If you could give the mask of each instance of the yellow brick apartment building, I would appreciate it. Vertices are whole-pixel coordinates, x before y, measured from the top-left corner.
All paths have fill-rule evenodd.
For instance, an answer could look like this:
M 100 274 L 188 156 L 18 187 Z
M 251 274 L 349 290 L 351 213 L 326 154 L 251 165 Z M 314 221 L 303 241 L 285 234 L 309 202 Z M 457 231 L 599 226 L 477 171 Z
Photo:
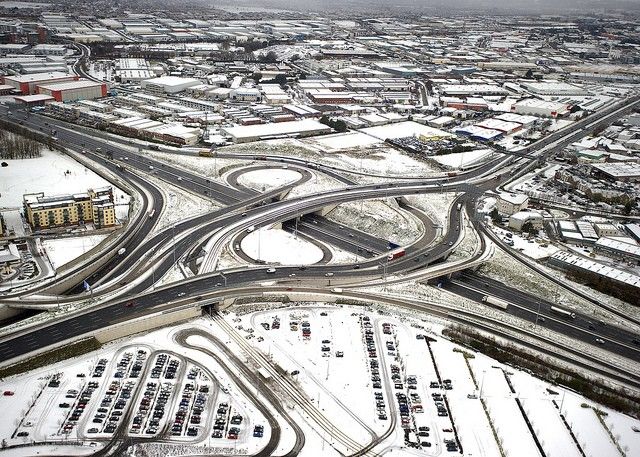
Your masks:
M 65 226 L 77 225 L 90 222 L 97 228 L 109 227 L 116 225 L 115 209 L 113 199 L 113 192 L 110 186 L 94 190 L 89 188 L 87 192 L 77 194 L 45 197 L 44 193 L 24 194 L 23 201 L 25 218 L 34 230 Z

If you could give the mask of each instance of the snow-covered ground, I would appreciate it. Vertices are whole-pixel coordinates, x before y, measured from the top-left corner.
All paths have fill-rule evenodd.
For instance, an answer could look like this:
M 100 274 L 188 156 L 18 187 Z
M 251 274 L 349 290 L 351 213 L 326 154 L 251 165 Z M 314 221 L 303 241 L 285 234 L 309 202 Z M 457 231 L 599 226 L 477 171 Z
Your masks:
M 59 152 L 43 149 L 41 158 L 2 160 L 8 163 L 8 167 L 0 167 L 0 208 L 22 208 L 23 194 L 44 192 L 45 196 L 51 196 L 86 192 L 90 188 L 94 189 L 107 186 L 113 187 L 116 216 L 120 219 L 126 218 L 128 210 L 129 195 L 70 157 Z
M 324 148 L 327 152 L 331 152 L 354 148 L 364 148 L 371 147 L 375 145 L 379 145 L 383 143 L 383 141 L 370 135 L 361 132 L 351 131 L 350 132 L 340 133 L 318 137 L 313 139 L 314 143 Z
M 445 192 L 441 193 L 417 194 L 405 196 L 405 199 L 413 206 L 421 210 L 427 214 L 431 220 L 443 227 L 447 226 L 449 212 L 451 205 L 457 194 L 453 192 Z
M 430 157 L 435 161 L 443 165 L 453 168 L 461 168 L 470 166 L 486 160 L 491 157 L 494 152 L 490 149 L 479 149 L 460 153 L 455 153 Z
M 312 172 L 313 176 L 310 180 L 292 189 L 287 195 L 285 199 L 291 199 L 302 196 L 305 196 L 321 192 L 340 189 L 345 187 L 344 183 L 342 183 L 321 173 L 316 172 Z
M 341 144 L 339 136 L 327 136 L 303 139 L 271 140 L 253 143 L 249 145 L 235 145 L 220 149 L 220 151 L 230 151 L 242 153 L 255 153 L 270 154 L 297 158 L 309 161 L 309 163 L 327 165 L 341 169 L 352 179 L 358 182 L 371 182 L 380 181 L 380 177 L 369 177 L 358 173 L 366 173 L 374 175 L 399 178 L 432 176 L 439 173 L 433 166 L 396 149 L 382 144 L 378 146 L 358 147 L 357 140 L 363 138 L 361 133 L 354 132 L 358 137 L 352 137 L 352 133 L 347 134 L 344 148 L 337 149 Z M 328 138 L 330 147 L 335 145 L 336 149 L 329 149 L 322 141 Z M 351 144 L 355 147 L 345 147 Z M 366 135 L 369 139 L 373 137 Z
M 547 258 L 559 250 L 559 248 L 549 243 L 549 240 L 545 240 L 537 237 L 531 240 L 529 240 L 520 234 L 514 231 L 514 232 L 492 225 L 491 228 L 494 232 L 504 240 L 507 241 L 510 239 L 514 242 L 512 248 L 521 252 L 525 255 L 536 260 Z M 511 234 L 511 238 L 507 238 L 507 233 Z
M 300 179 L 302 175 L 297 171 L 284 168 L 272 168 L 268 169 L 254 170 L 243 174 L 238 177 L 238 182 L 242 185 L 249 188 L 263 192 L 268 191 L 274 188 L 281 187 L 296 181 Z
M 321 162 L 324 164 L 337 167 L 347 170 L 351 170 L 355 173 L 363 173 L 386 177 L 393 177 L 399 179 L 414 177 L 428 177 L 438 174 L 438 171 L 425 162 L 418 159 L 396 149 L 387 147 L 382 147 L 371 150 L 359 151 L 355 152 L 325 155 Z M 361 180 L 360 176 L 354 174 L 355 180 Z
M 262 260 L 268 263 L 277 263 L 285 265 L 305 265 L 317 263 L 323 258 L 323 251 L 315 245 L 303 239 L 281 229 L 271 229 L 263 228 L 252 232 L 242 239 L 241 246 L 242 250 L 253 259 L 258 260 Z
M 391 138 L 391 139 L 423 135 L 427 137 L 442 137 L 444 138 L 453 136 L 451 133 L 424 125 L 413 121 L 403 121 L 405 122 L 394 123 L 381 126 L 365 128 L 359 131 L 384 141 L 385 140 Z
M 53 267 L 57 269 L 92 249 L 109 235 L 90 235 L 88 236 L 82 236 L 67 238 L 63 238 L 43 240 L 42 244 Z
M 509 457 L 539 455 L 515 398 L 519 399 L 537 438 L 548 456 L 576 457 L 580 454 L 560 416 L 562 412 L 587 457 L 618 456 L 614 443 L 592 408 L 606 412 L 605 423 L 628 456 L 640 455 L 640 435 L 631 427 L 640 427 L 639 421 L 601 406 L 573 392 L 534 378 L 525 372 L 460 347 L 439 336 L 443 327 L 440 321 L 425 314 L 410 314 L 383 308 L 264 304 L 246 305 L 224 314 L 225 325 L 205 317 L 108 344 L 101 350 L 22 375 L 3 380 L 2 389 L 14 394 L 0 396 L 0 406 L 6 412 L 0 420 L 0 435 L 10 446 L 28 441 L 63 440 L 60 431 L 69 410 L 57 405 L 75 400 L 66 398 L 70 390 L 81 391 L 89 380 L 98 383 L 79 425 L 73 428 L 68 439 L 86 436 L 84 446 L 39 446 L 24 454 L 20 449 L 3 450 L 3 455 L 87 455 L 96 451 L 89 443 L 94 435 L 86 433 L 109 386 L 116 380 L 115 373 L 126 352 L 147 351 L 146 363 L 153 365 L 159 351 L 180 362 L 176 379 L 162 378 L 156 381 L 173 385 L 165 420 L 172 422 L 176 406 L 188 381 L 186 375 L 192 366 L 203 370 L 195 382 L 210 385 L 208 405 L 196 437 L 170 437 L 170 442 L 141 444 L 134 451 L 145 452 L 147 456 L 198 455 L 213 451 L 219 455 L 252 454 L 266 444 L 271 433 L 267 423 L 248 396 L 244 395 L 230 374 L 241 374 L 224 353 L 203 336 L 189 336 L 186 341 L 195 348 L 186 348 L 175 340 L 179 332 L 197 330 L 214 337 L 254 371 L 269 368 L 285 374 L 301 397 L 309 400 L 304 411 L 276 381 L 266 381 L 305 433 L 306 442 L 300 457 L 337 456 L 340 446 L 334 441 L 337 430 L 348 431 L 349 438 L 363 444 L 371 439 L 371 433 L 382 434 L 396 421 L 396 427 L 376 450 L 394 449 L 391 455 L 445 456 L 444 440 L 454 440 L 454 428 L 465 455 L 498 457 L 500 446 Z M 207 415 L 222 402 L 228 403 L 233 412 L 243 415 L 239 439 L 210 438 L 212 424 Z M 404 393 L 410 400 L 409 427 L 429 427 L 429 435 L 418 440 L 432 445 L 407 453 L 395 393 Z M 280 415 L 275 415 L 284 432 L 276 455 L 286 454 L 293 445 L 293 434 Z M 336 428 L 331 432 L 323 431 L 307 412 L 317 410 Z M 438 416 L 432 396 L 438 394 L 446 396 L 448 416 Z M 378 353 L 372 359 L 363 338 L 369 329 Z M 107 361 L 104 376 L 92 377 L 93 370 L 100 358 Z M 451 379 L 451 391 L 430 384 L 438 379 Z M 265 425 L 263 438 L 252 437 L 253 425 Z M 399 369 L 401 389 L 391 382 L 392 369 Z M 203 350 L 216 352 L 227 366 L 223 367 Z M 54 374 L 60 374 L 60 387 L 47 386 Z M 146 383 L 157 379 L 138 379 L 125 376 L 121 381 Z M 430 336 L 433 359 L 424 339 L 417 339 L 418 334 Z M 374 375 L 369 363 L 378 360 L 378 375 Z M 126 405 L 138 409 L 136 395 Z M 311 328 L 310 336 L 304 337 L 302 328 Z M 26 437 L 13 436 L 17 432 L 28 432 Z M 498 434 L 494 439 L 489 419 Z M 515 393 L 510 391 L 507 378 L 511 380 Z M 409 383 L 409 376 L 415 376 L 416 383 Z M 374 398 L 375 391 L 381 395 L 381 401 Z M 386 419 L 377 416 L 383 410 Z M 468 366 L 462 351 L 468 356 Z
M 192 218 L 202 214 L 216 210 L 220 207 L 212 201 L 195 195 L 151 176 L 146 177 L 153 182 L 164 191 L 165 199 L 165 204 L 161 213 L 155 216 L 159 219 L 154 228 L 154 233 L 183 221 L 188 218 Z

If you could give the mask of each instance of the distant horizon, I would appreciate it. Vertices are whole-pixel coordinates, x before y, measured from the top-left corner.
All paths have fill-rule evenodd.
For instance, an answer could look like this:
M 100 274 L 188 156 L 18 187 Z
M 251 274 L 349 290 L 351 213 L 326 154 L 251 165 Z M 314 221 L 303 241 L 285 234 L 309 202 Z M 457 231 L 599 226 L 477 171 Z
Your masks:
M 640 0 L 581 0 L 577 1 L 567 0 L 537 0 L 531 1 L 519 0 L 511 1 L 506 4 L 502 5 L 493 1 L 477 0 L 437 0 L 428 3 L 423 0 L 396 0 L 391 4 L 385 0 L 323 0 L 319 1 L 293 0 L 202 0 L 215 6 L 246 11 L 277 10 L 296 12 L 342 11 L 347 9 L 355 13 L 369 12 L 373 14 L 378 13 L 397 13 L 413 11 L 435 12 L 445 15 L 452 13 L 458 13 L 484 11 L 488 13 L 523 14 L 527 15 L 538 14 L 549 14 L 560 15 L 580 13 L 588 14 L 600 12 L 621 12 L 627 10 L 640 11 Z

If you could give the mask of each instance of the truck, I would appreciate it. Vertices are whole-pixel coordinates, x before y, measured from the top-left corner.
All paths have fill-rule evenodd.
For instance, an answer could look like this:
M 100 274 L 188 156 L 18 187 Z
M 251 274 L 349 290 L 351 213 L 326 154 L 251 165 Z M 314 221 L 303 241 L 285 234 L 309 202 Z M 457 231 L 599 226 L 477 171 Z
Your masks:
M 118 250 L 118 255 L 124 255 L 126 251 L 126 248 L 123 247 Z
M 404 251 L 406 250 L 401 248 L 391 252 L 388 254 L 387 259 L 389 261 L 391 261 L 401 257 L 405 255 L 406 251 Z
M 200 155 L 198 156 L 208 157 L 212 157 L 213 155 L 212 151 L 204 149 L 201 149 L 198 154 Z
M 506 310 L 509 303 L 506 301 L 490 295 L 484 295 L 481 302 L 485 303 L 498 307 L 504 310 Z
M 561 315 L 561 316 L 566 317 L 573 319 L 577 318 L 575 313 L 556 306 L 551 306 L 551 311 Z

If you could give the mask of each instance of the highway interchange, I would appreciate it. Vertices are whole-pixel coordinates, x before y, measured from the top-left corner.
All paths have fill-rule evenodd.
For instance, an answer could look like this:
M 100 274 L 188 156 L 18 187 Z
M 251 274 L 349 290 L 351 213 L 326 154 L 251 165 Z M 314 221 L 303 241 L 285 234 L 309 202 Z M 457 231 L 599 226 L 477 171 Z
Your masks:
M 535 143 L 520 155 L 503 154 L 486 164 L 457 175 L 358 185 L 344 170 L 314 164 L 300 159 L 270 155 L 224 153 L 220 157 L 261 162 L 243 170 L 286 166 L 300 174 L 298 181 L 261 193 L 240 185 L 238 179 L 244 171 L 235 171 L 222 183 L 151 157 L 128 140 L 115 138 L 103 132 L 74 127 L 64 121 L 26 113 L 7 114 L 7 109 L 0 109 L 0 116 L 49 135 L 54 129 L 59 143 L 98 170 L 106 170 L 110 179 L 116 179 L 139 198 L 140 208 L 107 256 L 100 253 L 101 262 L 91 259 L 59 274 L 54 280 L 31 289 L 32 297 L 22 291 L 4 296 L 2 301 L 17 307 L 47 308 L 57 301 L 71 302 L 88 298 L 80 286 L 85 279 L 94 286 L 93 294 L 99 303 L 80 312 L 5 336 L 0 341 L 0 363 L 10 363 L 24 356 L 113 325 L 154 313 L 184 306 L 203 306 L 217 303 L 225 298 L 258 296 L 264 293 L 331 293 L 336 286 L 344 288 L 344 295 L 366 301 L 380 301 L 445 317 L 455 322 L 476 322 L 478 327 L 500 336 L 506 334 L 507 324 L 494 319 L 409 300 L 390 299 L 359 291 L 358 286 L 423 270 L 444 261 L 461 240 L 467 223 L 481 236 L 482 251 L 490 239 L 475 211 L 477 200 L 482 193 L 496 188 L 590 131 L 594 126 L 611 121 L 639 103 L 637 97 Z M 595 338 L 605 339 L 604 349 L 636 362 L 640 361 L 640 349 L 634 334 L 623 328 L 607 325 L 578 313 L 575 319 L 562 318 L 550 312 L 551 303 L 519 290 L 469 272 L 435 279 L 442 288 L 477 302 L 488 293 L 509 301 L 508 313 L 571 338 L 595 345 Z M 222 246 L 237 242 L 252 227 L 270 226 L 282 222 L 284 227 L 323 244 L 335 246 L 360 257 L 358 261 L 339 265 L 277 266 L 274 272 L 268 272 L 269 265 L 257 264 L 225 271 L 217 271 L 216 260 Z M 424 225 L 424 233 L 413 244 L 404 247 L 407 255 L 392 261 L 387 260 L 389 242 L 332 222 L 315 213 L 326 207 L 341 203 L 395 197 L 402 208 L 414 214 Z M 220 208 L 160 230 L 155 227 L 166 202 L 159 180 L 215 202 Z M 436 225 L 421 212 L 409 206 L 402 196 L 457 191 L 441 237 L 436 238 Z M 344 187 L 301 197 L 282 199 L 295 187 L 309 180 L 312 173 L 324 173 L 338 180 Z M 154 283 L 175 265 L 176 260 L 198 258 L 200 271 L 191 278 L 160 287 Z M 608 360 L 593 360 L 592 370 L 633 387 L 640 387 L 640 380 Z M 589 358 L 578 349 L 563 348 L 576 358 L 555 354 L 579 365 Z M 530 340 L 524 345 L 543 351 L 543 344 L 536 346 Z M 115 254 L 125 247 L 125 257 Z M 566 285 L 558 283 L 559 288 L 567 290 Z

